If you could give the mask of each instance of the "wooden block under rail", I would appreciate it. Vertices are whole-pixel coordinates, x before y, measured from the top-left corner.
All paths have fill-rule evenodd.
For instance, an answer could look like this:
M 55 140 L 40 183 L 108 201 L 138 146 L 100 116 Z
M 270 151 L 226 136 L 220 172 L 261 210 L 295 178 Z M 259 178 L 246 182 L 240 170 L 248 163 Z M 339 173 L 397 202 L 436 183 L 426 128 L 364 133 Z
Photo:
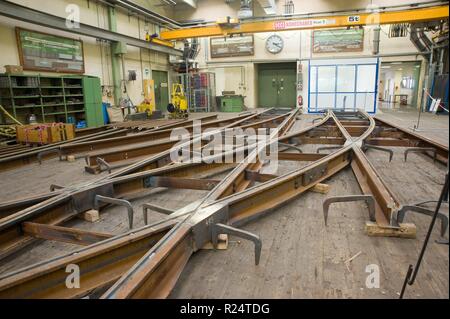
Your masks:
M 409 223 L 400 223 L 400 228 L 396 228 L 384 227 L 378 225 L 374 222 L 366 222 L 365 229 L 368 236 L 379 237 L 390 237 L 409 238 L 413 239 L 416 238 L 416 228 L 415 224 Z
M 330 187 L 328 184 L 317 183 L 312 189 L 311 187 L 311 191 L 318 193 L 325 194 L 329 193 Z
M 218 242 L 217 249 L 220 250 L 226 250 L 228 247 L 228 235 L 226 234 L 219 234 L 218 238 Z M 201 247 L 203 248 L 201 249 L 208 250 L 214 249 L 213 244 L 210 242 Z
M 100 220 L 99 211 L 97 210 L 91 210 L 87 211 L 78 215 L 78 217 L 86 221 L 91 222 L 96 222 Z

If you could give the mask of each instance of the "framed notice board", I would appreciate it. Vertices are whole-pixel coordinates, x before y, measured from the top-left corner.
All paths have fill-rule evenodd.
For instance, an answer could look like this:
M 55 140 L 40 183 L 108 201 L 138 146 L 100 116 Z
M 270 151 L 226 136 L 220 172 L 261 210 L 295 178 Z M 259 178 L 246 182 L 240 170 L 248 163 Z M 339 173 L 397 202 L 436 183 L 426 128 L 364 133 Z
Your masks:
M 363 51 L 364 47 L 364 29 L 335 29 L 331 30 L 317 30 L 313 31 L 313 53 L 323 53 L 346 52 L 359 52 Z
M 239 56 L 245 56 L 254 55 L 254 39 L 253 35 L 246 35 L 242 36 L 236 36 L 231 38 L 227 37 L 215 37 L 210 39 L 211 57 L 212 58 L 232 57 Z
M 79 40 L 38 32 L 20 28 L 16 28 L 16 35 L 21 65 L 23 66 L 24 70 L 52 72 L 81 74 L 85 73 L 83 42 Z

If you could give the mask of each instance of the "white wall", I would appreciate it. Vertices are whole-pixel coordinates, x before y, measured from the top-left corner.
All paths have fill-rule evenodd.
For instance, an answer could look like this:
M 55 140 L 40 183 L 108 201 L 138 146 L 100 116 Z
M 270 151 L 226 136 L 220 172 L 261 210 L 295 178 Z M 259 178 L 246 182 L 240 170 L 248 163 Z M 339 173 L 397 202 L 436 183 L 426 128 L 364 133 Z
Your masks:
M 100 77 L 102 83 L 108 90 L 112 91 L 112 72 L 110 48 L 108 43 L 101 43 L 92 38 L 52 29 L 42 27 L 7 18 L 0 16 L 0 47 L 2 54 L 0 58 L 0 73 L 4 72 L 4 65 L 20 65 L 15 33 L 15 27 L 20 27 L 82 40 L 84 45 L 85 65 L 85 74 Z M 15 3 L 58 16 L 66 17 L 66 6 L 71 3 L 80 6 L 80 22 L 102 28 L 108 29 L 108 14 L 106 6 L 99 4 L 95 1 L 77 0 L 14 0 Z M 125 56 L 125 70 L 137 70 L 137 81 L 127 83 L 130 99 L 137 105 L 142 101 L 141 60 L 138 48 L 127 46 L 128 52 Z M 142 39 L 145 39 L 145 22 L 134 16 L 129 16 L 124 12 L 118 11 L 117 16 L 117 32 Z M 142 69 L 169 71 L 168 55 L 148 50 L 142 49 Z M 142 5 L 150 5 L 151 9 L 168 16 L 172 16 L 172 8 L 155 6 L 146 0 L 133 0 Z M 158 29 L 155 25 L 148 23 L 149 32 L 154 32 Z M 113 98 L 105 93 L 103 100 L 113 103 Z
M 297 92 L 303 97 L 304 105 L 307 105 L 308 59 L 343 58 L 353 57 L 356 58 L 372 56 L 373 44 L 373 27 L 364 27 L 364 48 L 362 52 L 348 53 L 328 53 L 314 54 L 311 49 L 312 43 L 312 35 L 313 31 L 309 30 L 297 31 L 286 31 L 276 33 L 284 39 L 285 46 L 282 52 L 275 55 L 268 52 L 265 48 L 265 44 L 268 37 L 275 33 L 259 33 L 254 35 L 255 45 L 255 54 L 250 56 L 227 58 L 211 58 L 209 40 L 205 39 L 200 40 L 201 48 L 198 58 L 200 68 L 205 71 L 212 71 L 216 72 L 216 80 L 218 84 L 216 88 L 216 94 L 220 96 L 222 91 L 234 91 L 239 94 L 246 96 L 245 103 L 247 107 L 252 108 L 258 106 L 257 78 L 257 63 L 275 63 L 289 61 L 302 61 L 303 69 L 303 77 L 304 88 L 303 92 Z M 408 38 L 391 38 L 387 37 L 389 26 L 382 26 L 380 41 L 380 54 L 392 54 L 417 52 L 417 50 Z M 383 57 L 380 61 L 399 61 L 422 60 L 422 56 L 402 56 L 398 57 Z M 222 73 L 226 75 L 227 79 L 234 79 L 232 80 L 221 80 Z M 244 69 L 244 76 L 240 75 Z
M 216 72 L 217 90 L 216 94 L 220 95 L 222 91 L 234 91 L 245 96 L 246 105 L 251 108 L 258 106 L 257 77 L 257 63 L 300 61 L 307 71 L 307 60 L 321 58 L 358 56 L 370 56 L 373 48 L 373 38 L 372 27 L 366 27 L 364 49 L 363 53 L 311 54 L 311 44 L 312 30 L 278 32 L 284 40 L 286 46 L 282 53 L 275 55 L 268 53 L 265 48 L 266 39 L 273 33 L 255 33 L 255 56 L 217 59 L 210 59 L 209 39 L 201 39 L 201 51 L 198 58 L 199 65 L 202 70 Z M 103 28 L 108 28 L 107 9 L 95 1 L 77 0 L 14 0 L 14 2 L 56 15 L 66 17 L 65 7 L 73 2 L 81 7 L 81 22 Z M 163 14 L 182 20 L 203 18 L 210 21 L 228 15 L 233 16 L 239 7 L 239 1 L 235 1 L 233 5 L 228 5 L 222 0 L 198 0 L 198 10 L 191 9 L 188 5 L 180 6 L 181 10 L 174 10 L 168 6 L 156 6 L 154 1 L 144 0 L 133 0 L 137 3 L 149 6 Z M 77 35 L 41 27 L 6 18 L 0 16 L 0 31 L 1 41 L 0 72 L 4 72 L 3 65 L 19 64 L 19 59 L 14 31 L 14 27 L 19 26 L 39 31 L 77 38 Z M 86 74 L 101 77 L 103 85 L 108 86 L 112 84 L 112 71 L 109 45 L 97 43 L 94 38 L 80 37 L 84 41 Z M 372 0 L 356 0 L 342 1 L 320 0 L 311 1 L 296 0 L 296 12 L 314 12 L 366 7 Z M 138 48 L 128 47 L 128 53 L 125 57 L 126 70 L 137 70 L 138 81 L 128 83 L 129 94 L 134 104 L 142 101 L 141 60 Z M 408 38 L 387 38 L 388 26 L 382 26 L 380 52 L 384 54 L 417 51 Z M 144 22 L 123 12 L 119 12 L 117 20 L 118 32 L 143 39 L 145 34 Z M 170 69 L 167 55 L 147 50 L 142 50 L 142 67 L 156 70 L 169 71 L 169 78 L 174 80 L 175 74 Z M 373 3 L 383 6 L 409 3 L 409 1 L 391 0 L 377 0 Z M 382 58 L 383 61 L 392 61 L 421 60 L 420 56 Z M 304 88 L 307 89 L 307 72 L 304 72 Z M 254 14 L 262 14 L 262 10 L 257 6 Z M 152 33 L 157 29 L 155 25 L 148 25 Z M 305 92 L 297 92 L 303 95 L 306 105 L 307 101 Z M 105 100 L 112 101 L 106 95 Z M 285 2 L 277 0 L 278 4 Z M 279 4 L 279 10 L 283 9 Z

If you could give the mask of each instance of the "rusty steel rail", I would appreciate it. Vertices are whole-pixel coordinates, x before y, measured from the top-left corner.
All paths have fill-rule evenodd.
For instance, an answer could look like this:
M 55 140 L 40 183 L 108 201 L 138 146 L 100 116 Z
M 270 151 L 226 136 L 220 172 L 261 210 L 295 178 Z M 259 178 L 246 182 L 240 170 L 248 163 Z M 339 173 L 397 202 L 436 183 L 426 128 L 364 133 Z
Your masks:
M 62 191 L 54 192 L 48 194 L 44 194 L 40 196 L 34 196 L 20 200 L 12 201 L 14 202 L 0 204 L 0 216 L 4 217 L 38 204 L 49 198 L 60 194 L 74 191 L 74 188 L 87 187 L 101 181 L 107 180 L 113 177 L 130 174 L 136 171 L 147 171 L 153 169 L 162 167 L 171 163 L 170 156 L 170 151 L 166 151 L 146 159 L 138 162 L 123 170 L 105 177 L 74 187 L 66 188 Z M 219 129 L 222 131 L 230 127 L 239 125 L 245 123 L 248 125 L 255 125 L 255 123 L 247 124 L 253 120 L 261 118 L 267 118 L 255 126 L 262 124 L 271 119 L 270 115 L 272 112 L 271 108 L 255 114 L 250 114 L 242 119 L 230 123 Z M 191 144 L 202 137 L 198 137 L 186 143 L 187 144 Z M 145 164 L 144 168 L 141 167 Z M 209 134 L 215 134 L 213 132 Z M 203 135 L 207 137 L 208 135 Z
M 114 147 L 126 146 L 132 144 L 149 142 L 170 137 L 174 128 L 181 127 L 192 133 L 193 128 L 193 123 L 186 126 L 181 126 L 173 125 L 169 128 L 161 127 L 156 130 L 147 131 L 135 134 L 119 137 L 88 142 L 62 146 L 60 149 L 63 155 L 67 156 L 71 155 L 77 157 L 84 157 L 89 152 L 107 149 Z M 206 117 L 207 121 L 203 122 L 203 118 L 196 119 L 202 123 L 202 127 L 207 128 L 220 126 L 221 124 L 232 123 L 250 116 L 235 117 L 224 120 L 210 121 L 210 117 Z
M 127 134 L 127 129 L 111 129 L 109 130 L 103 131 L 80 137 L 67 141 L 55 143 L 47 146 L 38 147 L 25 150 L 18 152 L 13 155 L 5 157 L 0 157 L 0 172 L 16 168 L 25 166 L 29 164 L 39 162 L 39 155 L 44 152 L 47 154 L 42 159 L 48 159 L 57 157 L 59 155 L 57 151 L 60 149 L 61 145 L 75 144 L 87 141 L 97 140 L 109 138 L 115 136 L 123 136 Z
M 0 259 L 5 257 L 29 245 L 34 240 L 25 235 L 20 231 L 21 225 L 24 221 L 33 222 L 43 222 L 50 225 L 58 225 L 68 221 L 84 211 L 94 208 L 92 201 L 94 195 L 102 195 L 113 196 L 122 198 L 135 196 L 130 193 L 139 193 L 142 189 L 151 188 L 144 179 L 159 174 L 163 176 L 190 176 L 199 172 L 203 173 L 217 170 L 221 166 L 227 168 L 231 165 L 208 164 L 172 165 L 164 169 L 165 162 L 160 166 L 162 169 L 148 172 L 144 171 L 147 175 L 140 176 L 141 183 L 136 183 L 137 181 L 130 182 L 125 186 L 121 184 L 121 179 L 109 184 L 108 178 L 101 179 L 95 182 L 89 183 L 79 189 L 70 188 L 66 191 L 62 190 L 54 196 L 50 198 L 45 195 L 39 198 L 30 198 L 27 204 L 34 205 L 20 211 L 13 207 L 11 203 L 6 203 L 3 217 L 0 221 Z M 18 207 L 23 208 L 26 204 L 15 202 Z M 151 162 L 157 166 L 161 161 L 156 160 Z M 168 150 L 166 156 L 171 156 Z M 11 213 L 5 215 L 5 210 Z M 225 128 L 223 128 L 216 131 L 219 132 Z M 202 137 L 196 137 L 197 140 Z
M 436 159 L 447 166 L 448 160 L 449 147 L 446 146 L 423 136 L 403 128 L 398 127 L 392 123 L 378 117 L 374 117 L 379 129 L 372 138 L 367 139 L 367 144 L 371 145 L 393 147 L 402 147 L 425 148 L 435 149 Z
M 127 233 L 109 238 L 110 234 L 100 234 L 84 233 L 86 240 L 82 244 L 89 240 L 95 243 L 76 252 L 31 266 L 0 277 L 0 298 L 73 298 L 82 297 L 95 291 L 106 291 L 101 298 L 164 298 L 168 296 L 192 254 L 209 242 L 217 242 L 212 236 L 220 231 L 255 241 L 256 263 L 261 243 L 258 236 L 234 228 L 275 209 L 294 199 L 317 184 L 351 165 L 364 194 L 373 196 L 375 203 L 375 217 L 378 224 L 387 227 L 394 227 L 393 220 L 400 206 L 397 201 L 367 159 L 361 149 L 364 142 L 373 137 L 376 130 L 375 120 L 361 112 L 350 114 L 336 114 L 329 112 L 319 123 L 294 133 L 286 133 L 296 119 L 294 112 L 279 126 L 281 138 L 271 135 L 270 143 L 300 144 L 331 144 L 342 145 L 341 149 L 329 154 L 311 154 L 303 153 L 286 156 L 287 160 L 310 161 L 314 162 L 281 176 L 264 174 L 259 171 L 263 164 L 256 150 L 249 152 L 245 149 L 240 149 L 250 161 L 228 166 L 233 169 L 222 181 L 210 181 L 214 187 L 204 198 L 176 211 L 163 220 Z M 148 187 L 159 185 L 187 188 L 189 183 L 182 182 L 177 184 L 176 177 L 188 177 L 195 169 L 202 173 L 224 167 L 218 164 L 191 163 L 175 164 L 155 169 L 151 166 L 158 156 L 140 162 L 95 183 L 68 194 L 58 195 L 33 207 L 21 211 L 0 221 L 0 243 L 10 242 L 0 250 L 6 248 L 11 253 L 16 252 L 34 240 L 29 234 L 39 234 L 40 238 L 57 240 L 59 233 L 83 235 L 79 230 L 39 227 L 39 222 L 54 225 L 61 223 L 71 215 L 90 208 L 94 195 L 112 196 L 118 198 L 131 198 Z M 69 264 L 76 264 L 80 266 L 83 284 L 81 289 L 72 290 L 65 287 L 65 267 Z M 320 128 L 324 125 L 333 127 L 331 136 Z M 349 132 L 347 127 L 362 126 L 366 128 L 364 132 L 359 128 Z M 203 182 L 199 182 L 191 187 L 207 189 Z M 21 230 L 24 226 L 30 230 L 25 235 Z M 44 287 L 41 282 L 51 283 Z M 360 125 L 351 125 L 358 121 Z M 31 226 L 23 222 L 32 222 Z
M 97 152 L 91 152 L 86 155 L 86 171 L 90 173 L 98 173 L 102 170 L 98 159 L 101 159 L 102 164 L 106 164 L 108 170 L 115 167 L 119 167 L 128 165 L 132 163 L 136 163 L 139 159 L 146 158 L 150 155 L 157 154 L 170 149 L 180 141 L 171 138 L 154 142 L 128 145 Z M 224 120 L 214 122 L 214 125 L 221 124 L 224 129 L 239 127 L 243 130 L 250 128 L 269 128 L 274 125 L 279 123 L 288 115 L 284 114 L 275 117 L 261 120 L 256 116 L 246 117 L 238 121 Z M 202 132 L 213 127 L 210 122 L 206 125 L 202 125 L 201 132 Z M 189 127 L 189 133 L 192 133 L 192 127 Z
M 133 191 L 134 187 L 139 189 L 142 188 L 142 184 L 145 184 L 145 180 L 154 175 L 161 175 L 163 170 L 166 170 L 166 172 L 174 171 L 174 167 L 167 167 L 160 169 L 159 168 L 160 172 L 152 172 L 152 174 L 146 173 L 138 173 L 133 176 L 126 176 L 119 178 L 115 181 L 116 187 L 114 187 L 114 191 L 120 193 L 125 194 Z M 138 235 L 136 236 L 142 239 L 140 242 L 144 242 L 149 241 L 148 245 L 146 246 L 147 250 L 152 243 L 148 238 L 155 235 L 155 224 L 150 227 L 146 227 L 142 230 L 135 231 L 133 236 Z M 179 167 L 178 170 L 182 175 L 188 173 L 181 168 L 187 168 L 190 173 L 197 167 L 201 167 L 205 165 L 200 163 L 198 164 L 193 164 L 187 163 L 189 164 L 183 164 L 173 165 Z M 125 240 L 126 248 L 121 250 L 120 248 L 121 254 L 129 254 L 130 246 L 135 245 L 130 242 L 130 237 L 127 235 L 123 235 L 126 237 L 118 236 Z M 114 268 L 116 274 L 115 276 L 109 275 L 106 278 L 108 283 L 116 277 L 117 280 L 117 275 L 124 272 L 125 268 L 118 272 L 117 273 L 118 269 Z M 104 254 L 103 257 L 108 259 L 109 262 L 112 262 L 111 258 L 115 259 L 116 253 L 110 254 Z M 93 289 L 92 285 L 89 290 L 98 288 L 105 283 L 99 283 L 98 278 Z M 158 236 L 162 236 L 167 232 L 167 228 L 164 228 L 164 232 L 157 231 Z M 29 290 L 25 289 L 23 290 L 14 290 L 19 294 Z M 96 194 L 99 192 L 108 193 L 109 190 L 105 189 L 101 191 L 97 190 Z M 222 165 L 216 164 L 208 164 L 208 166 L 215 167 Z M 95 244 L 91 246 L 92 248 L 97 245 L 105 243 L 110 240 L 105 240 L 107 241 L 101 243 Z M 292 120 L 286 122 L 285 121 L 286 125 L 292 125 Z M 86 195 L 81 197 L 83 198 L 83 202 L 86 202 Z M 136 183 L 138 178 L 143 182 Z M 102 269 L 94 267 L 98 272 Z M 108 188 L 111 186 L 105 185 L 104 188 Z M 116 245 L 118 241 L 114 241 L 114 245 Z M 79 255 L 77 252 L 76 256 L 82 256 L 83 254 Z M 153 235 L 148 234 L 150 230 Z M 182 253 L 186 256 L 185 257 L 190 255 Z M 201 171 L 204 172 L 204 166 Z M 185 251 L 184 248 L 179 250 Z M 73 206 L 77 206 L 78 202 Z M 40 295 L 41 298 L 45 295 Z M 182 248 L 186 246 L 181 245 Z M 171 222 L 174 226 L 174 222 Z M 45 237 L 43 234 L 41 237 Z M 146 253 L 143 250 L 142 253 Z M 93 256 L 89 255 L 89 258 Z M 89 262 L 93 262 L 91 259 Z M 76 297 L 75 295 L 70 297 Z M 175 167 L 175 172 L 177 169 Z M 79 292 L 77 294 L 79 297 Z M 60 297 L 59 295 L 56 296 Z M 24 238 L 21 239 L 24 240 Z M 90 269 L 93 270 L 93 268 Z

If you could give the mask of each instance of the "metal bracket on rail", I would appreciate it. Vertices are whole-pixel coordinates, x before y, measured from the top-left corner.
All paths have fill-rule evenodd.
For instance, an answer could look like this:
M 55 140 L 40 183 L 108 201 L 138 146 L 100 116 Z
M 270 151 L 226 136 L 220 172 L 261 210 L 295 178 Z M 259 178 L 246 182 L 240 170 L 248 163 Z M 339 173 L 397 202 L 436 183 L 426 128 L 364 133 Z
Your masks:
M 50 191 L 53 192 L 58 189 L 65 189 L 66 187 L 55 184 L 51 184 L 50 187 Z
M 329 146 L 325 147 L 321 147 L 317 148 L 317 151 L 316 151 L 318 155 L 322 150 L 330 150 L 339 149 L 343 147 L 341 146 Z
M 390 149 L 378 146 L 371 145 L 369 144 L 364 143 L 363 142 L 362 149 L 364 152 L 368 149 L 371 149 L 380 151 L 389 153 L 389 162 L 391 162 L 393 158 L 394 154 L 394 152 Z
M 103 158 L 97 157 L 96 160 L 98 167 L 99 165 L 99 167 L 101 171 L 103 166 L 106 167 L 106 171 L 107 169 L 108 173 L 110 173 L 112 172 L 112 168 L 110 164 L 105 160 Z
M 315 122 L 321 121 L 324 119 L 322 118 L 316 118 L 312 120 L 312 124 L 315 124 Z
M 215 248 L 217 247 L 218 243 L 218 238 L 219 234 L 226 234 L 231 235 L 252 241 L 255 245 L 255 264 L 257 265 L 259 264 L 262 246 L 262 242 L 259 236 L 244 230 L 238 229 L 228 225 L 217 223 L 212 226 L 212 242 Z
M 94 206 L 96 210 L 99 210 L 101 202 L 115 205 L 122 206 L 126 208 L 128 213 L 129 227 L 131 230 L 133 227 L 134 211 L 132 206 L 130 202 L 126 200 L 107 197 L 99 195 L 96 195 L 95 198 Z
M 148 225 L 148 211 L 151 210 L 164 214 L 169 215 L 175 212 L 172 210 L 152 204 L 146 203 L 147 204 L 143 204 L 143 213 L 144 221 L 145 225 Z
M 61 149 L 53 149 L 49 150 L 46 150 L 41 152 L 37 154 L 37 157 L 39 164 L 42 164 L 42 159 L 43 155 L 45 155 L 53 153 L 58 153 L 60 161 L 61 159 L 62 161 L 62 154 L 63 156 Z
M 367 203 L 369 210 L 369 215 L 370 221 L 375 221 L 375 200 L 373 196 L 371 195 L 349 195 L 347 196 L 340 196 L 327 198 L 323 203 L 323 211 L 325 224 L 327 227 L 327 222 L 329 210 L 329 206 L 333 203 L 344 202 L 346 202 L 365 201 Z
M 413 147 L 405 150 L 404 154 L 404 158 L 405 162 L 407 161 L 407 157 L 409 153 L 424 153 L 428 152 L 428 151 L 433 153 L 433 158 L 434 162 L 436 162 L 437 152 L 438 151 L 434 148 L 415 147 L 414 147 Z
M 396 221 L 397 223 L 401 223 L 404 220 L 406 213 L 410 211 L 416 213 L 427 215 L 432 217 L 435 213 L 434 211 L 420 206 L 414 205 L 405 205 L 397 212 Z M 444 214 L 440 212 L 437 213 L 437 219 L 438 217 L 441 221 L 441 231 L 440 233 L 442 238 L 444 236 L 447 230 L 449 224 L 449 220 L 447 216 Z

